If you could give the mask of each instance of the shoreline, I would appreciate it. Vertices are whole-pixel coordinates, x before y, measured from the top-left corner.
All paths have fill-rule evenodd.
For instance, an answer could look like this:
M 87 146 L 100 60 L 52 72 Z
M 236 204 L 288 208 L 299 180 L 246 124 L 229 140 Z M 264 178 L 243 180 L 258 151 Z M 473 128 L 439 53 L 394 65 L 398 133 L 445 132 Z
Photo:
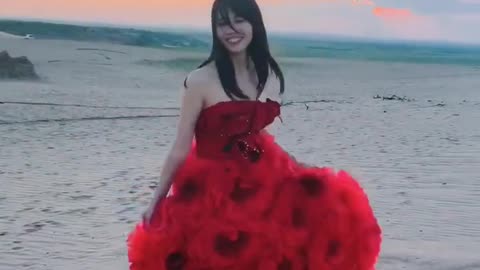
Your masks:
M 280 58 L 317 59 L 325 59 L 398 63 L 436 64 L 447 65 L 476 66 L 480 67 L 480 46 L 448 43 L 386 40 L 373 40 L 349 38 L 320 37 L 304 35 L 280 35 L 271 34 L 269 38 L 270 47 L 274 55 Z M 60 40 L 65 41 L 88 42 L 98 44 L 119 45 L 144 48 L 167 50 L 173 52 L 198 53 L 202 54 L 209 53 L 211 45 L 211 38 L 209 33 L 193 31 L 189 32 L 161 29 L 163 30 L 118 27 L 110 26 L 76 25 L 38 22 L 12 21 L 0 20 L 0 31 L 21 34 L 33 34 L 36 40 Z

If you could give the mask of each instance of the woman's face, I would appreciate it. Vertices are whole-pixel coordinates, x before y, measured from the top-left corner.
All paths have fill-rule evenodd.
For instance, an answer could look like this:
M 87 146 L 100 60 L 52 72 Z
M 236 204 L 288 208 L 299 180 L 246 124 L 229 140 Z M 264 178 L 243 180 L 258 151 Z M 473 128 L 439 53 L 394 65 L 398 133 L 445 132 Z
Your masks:
M 236 54 L 241 53 L 245 51 L 252 40 L 252 25 L 248 21 L 241 17 L 235 15 L 233 12 L 229 11 L 228 15 L 231 23 L 231 27 L 228 23 L 228 21 L 220 17 L 217 22 L 216 28 L 217 32 L 217 36 L 220 41 L 228 51 L 232 54 Z

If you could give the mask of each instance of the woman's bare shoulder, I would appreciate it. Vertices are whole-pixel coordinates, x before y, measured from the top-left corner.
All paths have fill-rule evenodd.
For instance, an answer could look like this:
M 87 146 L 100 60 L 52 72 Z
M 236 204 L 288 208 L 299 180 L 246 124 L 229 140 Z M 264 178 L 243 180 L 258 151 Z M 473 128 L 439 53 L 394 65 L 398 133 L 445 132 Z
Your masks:
M 196 69 L 190 72 L 185 79 L 184 83 L 184 87 L 188 90 L 189 89 L 195 90 L 196 89 L 207 89 L 215 84 L 216 76 L 216 71 L 215 66 L 211 63 L 210 63 L 202 67 Z

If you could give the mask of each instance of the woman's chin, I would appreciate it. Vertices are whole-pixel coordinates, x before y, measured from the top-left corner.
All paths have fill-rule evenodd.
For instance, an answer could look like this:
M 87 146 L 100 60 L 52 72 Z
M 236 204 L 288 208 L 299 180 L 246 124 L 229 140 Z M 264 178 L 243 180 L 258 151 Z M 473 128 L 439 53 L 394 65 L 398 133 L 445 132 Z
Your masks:
M 224 44 L 226 50 L 231 54 L 241 54 L 246 52 L 247 48 L 247 46 L 245 46 L 242 44 L 230 45 L 232 44 Z
M 227 51 L 231 54 L 233 55 L 237 55 L 242 54 L 246 52 L 246 48 L 241 47 L 237 48 L 236 47 L 232 48 L 233 47 L 227 47 Z

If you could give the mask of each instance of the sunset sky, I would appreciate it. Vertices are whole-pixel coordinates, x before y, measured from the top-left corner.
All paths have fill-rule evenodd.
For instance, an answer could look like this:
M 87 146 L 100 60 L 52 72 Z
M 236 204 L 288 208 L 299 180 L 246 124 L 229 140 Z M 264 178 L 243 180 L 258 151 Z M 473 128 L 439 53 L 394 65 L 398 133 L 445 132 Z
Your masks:
M 317 33 L 379 38 L 443 40 L 480 43 L 480 0 L 257 0 L 263 11 L 266 23 L 270 31 Z M 166 26 L 183 26 L 208 29 L 210 21 L 209 16 L 212 0 L 21 0 L 0 0 L 0 18 L 28 18 L 84 22 L 100 22 L 124 25 Z

